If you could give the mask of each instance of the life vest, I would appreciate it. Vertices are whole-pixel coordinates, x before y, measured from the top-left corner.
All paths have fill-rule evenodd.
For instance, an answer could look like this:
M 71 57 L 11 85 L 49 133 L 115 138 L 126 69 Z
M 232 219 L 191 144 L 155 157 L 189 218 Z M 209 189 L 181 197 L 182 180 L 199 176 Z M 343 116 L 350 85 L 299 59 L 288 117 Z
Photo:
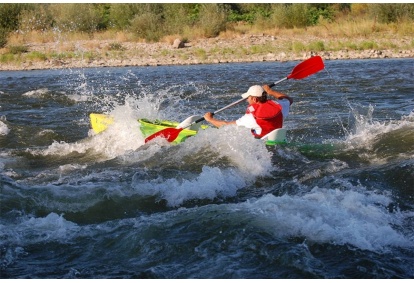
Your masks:
M 260 138 L 274 130 L 278 128 L 282 128 L 283 124 L 283 120 L 282 109 L 281 105 L 276 103 L 271 100 L 269 100 L 264 103 L 257 103 L 249 105 L 246 111 L 246 114 L 252 114 L 255 119 L 257 124 L 261 127 L 262 131 L 260 135 L 256 134 L 254 130 L 252 130 L 252 134 L 257 138 Z

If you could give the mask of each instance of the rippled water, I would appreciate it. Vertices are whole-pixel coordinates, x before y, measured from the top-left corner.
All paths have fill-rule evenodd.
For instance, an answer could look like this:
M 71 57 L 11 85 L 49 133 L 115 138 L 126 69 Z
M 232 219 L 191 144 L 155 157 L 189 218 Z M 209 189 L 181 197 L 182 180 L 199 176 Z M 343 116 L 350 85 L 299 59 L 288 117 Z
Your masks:
M 181 121 L 190 116 L 216 110 L 240 98 L 250 85 L 271 83 L 287 76 L 298 62 L 114 68 L 0 72 L 0 171 L 1 205 L 0 232 L 1 278 L 413 278 L 414 244 L 414 59 L 327 61 L 325 70 L 306 79 L 285 81 L 275 88 L 295 98 L 291 114 L 285 123 L 289 144 L 269 147 L 251 137 L 248 130 L 231 126 L 219 129 L 208 128 L 180 145 L 172 145 L 160 140 L 145 144 L 136 119 L 143 118 Z M 97 136 L 90 129 L 88 114 L 93 112 L 113 114 L 116 124 Z M 218 118 L 235 119 L 244 112 L 245 104 L 221 112 Z

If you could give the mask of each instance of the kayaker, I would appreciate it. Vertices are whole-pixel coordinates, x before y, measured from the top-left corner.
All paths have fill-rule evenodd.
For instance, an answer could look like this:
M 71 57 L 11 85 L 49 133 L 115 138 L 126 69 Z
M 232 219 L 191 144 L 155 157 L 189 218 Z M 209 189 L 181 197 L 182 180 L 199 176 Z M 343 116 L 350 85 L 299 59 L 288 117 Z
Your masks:
M 227 121 L 215 119 L 210 111 L 204 115 L 205 120 L 218 128 L 225 125 L 235 124 L 241 126 L 251 129 L 252 134 L 257 138 L 261 138 L 275 129 L 282 128 L 284 119 L 288 116 L 290 107 L 294 100 L 287 95 L 271 89 L 268 85 L 255 85 L 250 87 L 246 93 L 242 94 L 242 98 L 247 98 L 248 106 L 245 115 L 234 121 Z M 268 99 L 267 95 L 270 95 L 276 98 L 278 102 Z

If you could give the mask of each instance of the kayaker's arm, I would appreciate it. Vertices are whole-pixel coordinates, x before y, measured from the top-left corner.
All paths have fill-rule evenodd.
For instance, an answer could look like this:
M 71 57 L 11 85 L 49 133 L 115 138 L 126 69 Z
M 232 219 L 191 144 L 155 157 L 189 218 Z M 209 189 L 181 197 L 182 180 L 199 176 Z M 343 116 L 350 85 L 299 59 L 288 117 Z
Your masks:
M 213 125 L 218 128 L 223 126 L 225 125 L 236 124 L 236 121 L 229 121 L 219 120 L 214 118 L 212 113 L 211 112 L 207 112 L 204 116 L 204 118 L 205 120 Z
M 263 89 L 267 92 L 266 93 L 276 98 L 277 99 L 284 99 L 284 98 L 289 100 L 289 101 L 291 105 L 293 103 L 293 99 L 287 95 L 274 90 L 269 87 L 269 85 L 263 85 Z

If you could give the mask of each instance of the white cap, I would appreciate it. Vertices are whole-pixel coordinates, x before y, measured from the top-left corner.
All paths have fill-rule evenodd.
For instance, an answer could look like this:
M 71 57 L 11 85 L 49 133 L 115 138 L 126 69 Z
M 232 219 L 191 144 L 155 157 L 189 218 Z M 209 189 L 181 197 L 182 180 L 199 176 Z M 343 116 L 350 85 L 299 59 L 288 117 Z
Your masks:
M 246 93 L 242 94 L 242 98 L 246 98 L 250 96 L 261 97 L 263 96 L 261 95 L 265 92 L 261 85 L 255 85 L 253 86 L 251 86 Z

